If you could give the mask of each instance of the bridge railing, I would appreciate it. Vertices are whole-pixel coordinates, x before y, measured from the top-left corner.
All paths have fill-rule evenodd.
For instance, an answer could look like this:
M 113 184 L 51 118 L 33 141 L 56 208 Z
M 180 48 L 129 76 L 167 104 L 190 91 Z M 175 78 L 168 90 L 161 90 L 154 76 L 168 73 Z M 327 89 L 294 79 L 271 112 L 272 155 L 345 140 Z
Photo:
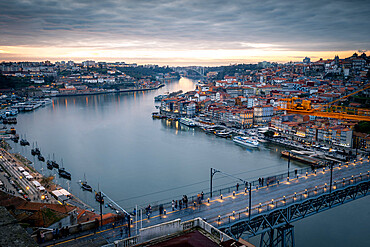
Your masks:
M 285 180 L 290 176 L 290 178 L 296 177 L 297 175 L 308 174 L 315 171 L 316 169 L 309 167 L 300 169 L 296 169 L 292 171 L 272 176 L 266 177 L 261 177 L 261 181 L 257 180 L 249 181 L 248 187 L 250 183 L 254 189 L 262 186 L 270 186 L 275 185 Z M 235 184 L 235 185 L 224 188 L 218 189 L 213 190 L 212 197 L 217 197 L 221 195 L 229 194 L 235 192 L 245 191 L 246 188 L 244 184 L 238 184 L 240 185 Z M 160 201 L 156 201 L 149 203 L 152 207 L 152 211 L 158 211 L 161 204 L 165 210 L 167 210 L 172 207 L 172 201 L 162 200 Z M 188 205 L 193 205 L 194 203 L 198 204 L 198 195 L 192 195 L 188 197 Z M 205 192 L 203 195 L 203 201 L 211 197 L 209 192 Z M 148 204 L 140 205 L 140 207 L 145 208 Z M 178 206 L 177 210 L 180 207 Z M 180 199 L 182 198 L 177 198 Z M 178 202 L 179 203 L 179 199 Z
M 305 191 L 301 191 L 290 195 L 272 199 L 261 204 L 253 206 L 250 210 L 248 207 L 242 210 L 230 212 L 224 215 L 210 219 L 209 218 L 209 222 L 219 225 L 228 224 L 234 221 L 247 218 L 252 217 L 265 212 L 294 203 L 305 200 L 309 198 L 315 197 L 324 193 L 328 193 L 330 190 L 330 185 L 325 184 L 321 186 L 316 186 L 312 188 L 305 189 Z M 361 174 L 347 178 L 342 179 L 333 181 L 332 188 L 332 192 L 341 188 L 344 188 L 350 185 L 356 184 L 362 181 L 370 181 L 370 173 L 368 172 L 365 174 Z
M 300 177 L 305 175 L 306 176 L 310 174 L 315 173 L 319 171 L 327 171 L 330 164 L 325 164 L 328 165 L 321 168 L 308 167 L 300 169 L 295 169 L 292 171 L 287 172 L 272 176 L 265 177 L 261 177 L 261 181 L 257 180 L 250 181 L 248 185 L 251 184 L 253 189 L 257 189 L 263 186 L 274 186 L 279 185 L 279 183 L 287 180 Z M 217 197 L 235 192 L 246 191 L 246 186 L 242 184 L 236 185 L 220 189 L 213 190 L 212 194 L 212 198 Z M 150 203 L 153 212 L 159 210 L 160 205 L 162 205 L 164 209 L 169 210 L 172 206 L 172 201 L 168 202 L 168 201 L 163 200 L 161 201 L 156 201 Z M 198 195 L 188 196 L 188 205 L 191 206 L 198 203 Z M 208 198 L 211 199 L 210 192 L 203 193 L 203 202 L 207 200 Z M 333 165 L 333 168 L 338 167 L 352 163 L 353 162 L 344 162 Z M 139 205 L 144 209 L 148 204 L 144 205 Z M 177 208 L 179 210 L 179 204 Z

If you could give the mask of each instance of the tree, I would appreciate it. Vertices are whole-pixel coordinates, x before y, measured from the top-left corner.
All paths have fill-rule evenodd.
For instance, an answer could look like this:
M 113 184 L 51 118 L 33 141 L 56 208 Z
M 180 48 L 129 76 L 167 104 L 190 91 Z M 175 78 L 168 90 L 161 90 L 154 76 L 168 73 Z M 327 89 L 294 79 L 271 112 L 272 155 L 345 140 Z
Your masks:
M 364 121 L 362 121 L 357 124 L 356 124 L 354 128 L 356 132 L 367 133 L 365 134 L 370 134 L 370 122 Z

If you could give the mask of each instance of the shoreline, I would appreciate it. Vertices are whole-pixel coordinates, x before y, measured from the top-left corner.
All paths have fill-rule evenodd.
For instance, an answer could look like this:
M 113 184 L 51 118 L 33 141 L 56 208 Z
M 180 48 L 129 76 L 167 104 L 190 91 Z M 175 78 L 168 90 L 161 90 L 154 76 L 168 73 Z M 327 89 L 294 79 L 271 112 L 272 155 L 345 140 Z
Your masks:
M 124 89 L 111 91 L 97 92 L 85 93 L 67 94 L 60 94 L 48 97 L 58 97 L 75 96 L 86 96 L 91 95 L 108 94 L 121 93 L 132 92 L 136 92 L 149 91 L 156 90 L 160 88 L 165 86 L 164 82 L 163 84 L 162 82 L 161 84 L 157 86 L 152 88 L 134 89 Z
M 60 201 L 52 196 L 52 191 L 61 189 L 65 189 L 61 185 L 55 182 L 56 177 L 53 176 L 49 177 L 42 174 L 34 167 L 32 162 L 27 158 L 20 153 L 14 153 L 9 150 L 2 149 L 2 151 L 6 156 L 12 157 L 14 164 L 17 164 L 18 168 L 20 164 L 26 171 L 28 170 L 33 177 L 35 181 L 41 182 L 41 185 L 45 187 L 45 192 L 39 191 L 38 190 L 39 196 L 36 195 L 38 199 L 34 202 L 38 202 L 38 201 L 42 194 L 50 195 L 49 200 L 45 200 L 44 204 L 45 203 L 49 203 L 53 204 L 58 203 L 62 204 Z M 72 195 L 70 199 L 64 204 L 77 207 L 83 210 L 90 210 L 94 208 L 70 192 L 68 191 Z M 21 186 L 25 194 L 29 194 L 26 188 L 23 188 L 25 186 Z M 12 175 L 11 178 L 16 179 Z

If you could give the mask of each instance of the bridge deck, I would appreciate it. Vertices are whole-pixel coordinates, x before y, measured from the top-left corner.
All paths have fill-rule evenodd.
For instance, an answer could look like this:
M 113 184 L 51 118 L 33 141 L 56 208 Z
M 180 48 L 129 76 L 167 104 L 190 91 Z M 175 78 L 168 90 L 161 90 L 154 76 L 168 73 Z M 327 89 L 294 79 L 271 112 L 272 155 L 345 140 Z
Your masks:
M 143 219 L 140 223 L 140 216 L 136 222 L 134 216 L 134 223 L 138 224 L 137 229 L 141 226 L 145 227 L 180 218 L 184 221 L 199 217 L 204 218 L 213 225 L 217 226 L 218 222 L 218 216 L 232 215 L 233 211 L 237 213 L 243 211 L 244 215 L 249 203 L 249 195 L 242 190 L 237 191 L 234 197 L 232 193 L 223 196 L 222 201 L 219 196 L 211 198 L 209 204 L 205 199 L 201 205 L 193 206 L 193 202 L 189 202 L 189 207 L 185 209 L 172 211 L 172 208 L 165 208 L 166 215 L 159 215 L 159 212 L 152 212 L 149 219 L 146 218 L 145 212 L 143 212 Z M 272 198 L 275 202 L 281 201 L 284 196 L 288 197 L 294 195 L 294 193 L 301 194 L 306 190 L 313 190 L 315 186 L 322 187 L 326 184 L 329 189 L 330 177 L 330 169 L 326 168 L 325 171 L 319 168 L 316 172 L 312 172 L 307 175 L 305 174 L 298 174 L 298 178 L 294 176 L 289 182 L 286 180 L 268 187 L 252 188 L 252 208 L 257 207 L 261 204 L 271 203 Z M 360 173 L 367 176 L 370 169 L 369 159 L 364 159 L 349 164 L 335 165 L 333 169 L 333 186 L 335 180 L 338 184 L 342 182 L 344 178 L 348 180 L 353 176 L 358 176 Z M 225 217 L 221 217 L 220 223 L 225 220 Z

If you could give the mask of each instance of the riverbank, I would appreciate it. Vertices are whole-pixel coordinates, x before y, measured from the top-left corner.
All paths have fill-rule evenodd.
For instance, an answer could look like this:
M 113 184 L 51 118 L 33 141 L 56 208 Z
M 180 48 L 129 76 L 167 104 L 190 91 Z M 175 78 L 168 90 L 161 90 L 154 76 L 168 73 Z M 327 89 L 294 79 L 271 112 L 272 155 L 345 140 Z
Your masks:
M 196 142 L 204 150 L 203 154 L 198 153 L 198 149 L 189 151 L 191 158 L 187 155 L 178 158 L 179 150 L 188 150 L 190 145 L 194 147 L 194 131 L 175 123 L 171 126 L 167 122 L 155 121 L 148 117 L 153 108 L 153 99 L 156 95 L 168 92 L 188 91 L 194 88 L 195 82 L 182 78 L 180 82 L 173 82 L 156 91 L 143 94 L 113 94 L 90 97 L 87 105 L 85 96 L 79 97 L 54 98 L 53 107 L 43 108 L 30 114 L 20 114 L 17 129 L 18 133 L 26 133 L 30 142 L 37 140 L 39 146 L 43 154 L 55 154 L 57 160 L 63 159 L 66 170 L 72 174 L 72 182 L 60 178 L 57 182 L 65 188 L 69 187 L 74 194 L 98 210 L 99 206 L 96 202 L 93 194 L 81 190 L 78 180 L 83 179 L 85 173 L 89 185 L 96 190 L 100 187 L 102 191 L 128 211 L 133 205 L 169 198 L 169 194 L 151 195 L 133 200 L 121 201 L 122 199 L 144 194 L 148 187 L 153 191 L 159 191 L 172 186 L 170 182 L 163 181 L 163 176 L 176 176 L 176 183 L 185 184 L 201 181 L 208 177 L 209 163 L 199 164 L 198 160 L 203 160 L 207 154 L 211 158 L 215 148 L 221 157 L 216 161 L 212 161 L 217 168 L 230 172 L 236 172 L 246 170 L 254 170 L 254 166 L 264 168 L 263 172 L 252 172 L 247 175 L 257 177 L 264 174 L 275 173 L 283 169 L 279 168 L 287 163 L 277 154 L 270 155 L 270 151 L 265 148 L 250 150 L 243 149 L 230 142 L 212 135 L 197 135 Z M 201 185 L 190 186 L 171 192 L 171 197 L 206 189 L 208 183 Z M 23 147 L 15 143 L 12 147 L 33 161 L 29 147 Z M 45 169 L 45 163 L 39 161 L 35 158 L 35 167 L 40 171 L 44 168 L 43 173 L 52 175 L 56 172 Z M 178 167 L 189 167 L 189 170 L 176 174 L 172 171 Z M 220 186 L 231 182 L 223 178 L 218 181 Z M 176 160 L 176 165 L 167 166 L 169 160 Z M 135 189 L 131 186 L 120 186 L 120 184 L 135 184 Z M 142 164 L 137 170 L 133 170 L 138 164 Z M 179 137 L 174 134 L 183 136 L 180 143 Z M 247 164 L 245 160 L 254 160 Z M 225 167 L 225 163 L 234 165 Z M 261 159 L 261 154 L 267 160 Z M 275 167 L 270 167 L 272 161 Z M 292 166 L 299 166 L 295 162 Z M 143 153 L 142 149 L 149 150 Z M 154 184 L 150 181 L 159 181 Z M 109 207 L 105 210 L 112 211 Z
M 87 93 L 87 92 L 82 93 L 64 94 L 59 94 L 51 96 L 52 97 L 58 97 L 77 96 L 84 96 L 93 95 L 108 94 L 123 93 L 132 92 L 136 92 L 149 91 L 156 90 L 160 88 L 165 86 L 164 82 L 163 84 L 162 82 L 161 84 L 155 87 L 151 88 L 133 89 L 129 89 L 111 90 L 107 91 L 91 92 Z
M 3 178 L 0 180 L 8 180 L 10 187 L 14 187 L 13 190 L 9 189 L 12 193 L 11 194 L 28 199 L 31 201 L 38 202 L 60 203 L 64 202 L 68 205 L 72 205 L 80 208 L 84 210 L 90 210 L 93 208 L 69 192 L 72 195 L 60 202 L 60 198 L 55 198 L 52 191 L 63 189 L 62 187 L 54 182 L 55 177 L 51 176 L 47 177 L 37 171 L 33 165 L 33 163 L 25 157 L 19 153 L 11 153 L 5 149 L 1 149 L 1 160 L 0 158 L 1 165 L 4 170 L 4 175 L 2 172 L 0 175 Z

